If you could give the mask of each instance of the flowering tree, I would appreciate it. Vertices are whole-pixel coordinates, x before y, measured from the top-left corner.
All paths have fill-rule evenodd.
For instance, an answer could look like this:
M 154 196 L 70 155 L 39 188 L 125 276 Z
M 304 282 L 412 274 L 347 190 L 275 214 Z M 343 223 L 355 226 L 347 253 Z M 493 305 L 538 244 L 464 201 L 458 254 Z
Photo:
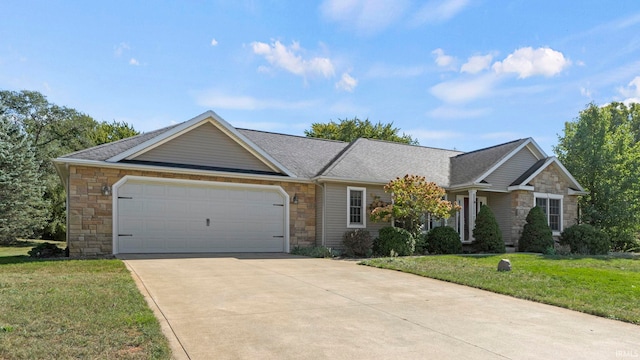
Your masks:
M 401 178 L 399 177 L 386 184 L 384 188 L 385 192 L 391 193 L 393 201 L 390 205 L 379 200 L 374 201 L 370 207 L 371 213 L 370 217 L 372 221 L 376 221 L 387 222 L 394 219 L 397 226 L 405 229 L 417 236 L 420 232 L 421 218 L 427 213 L 436 218 L 449 218 L 453 212 L 460 210 L 460 206 L 444 199 L 446 191 L 433 182 L 426 181 L 425 176 L 407 175 Z

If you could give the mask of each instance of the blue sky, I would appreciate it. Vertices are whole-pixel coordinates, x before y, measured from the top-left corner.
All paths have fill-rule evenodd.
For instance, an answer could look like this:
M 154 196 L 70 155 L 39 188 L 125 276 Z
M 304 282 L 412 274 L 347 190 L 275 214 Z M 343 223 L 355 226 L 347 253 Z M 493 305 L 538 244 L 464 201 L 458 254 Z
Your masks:
M 613 101 L 640 101 L 640 2 L 633 0 L 605 1 L 532 1 L 442 0 L 421 2 L 408 0 L 244 1 L 55 1 L 5 0 L 0 3 L 0 90 L 39 90 L 53 103 L 75 108 L 103 121 L 125 121 L 144 132 L 189 119 L 207 110 L 213 110 L 234 126 L 300 135 L 313 123 L 356 117 L 391 123 L 419 140 L 421 145 L 468 151 L 524 137 L 533 137 L 550 155 L 565 122 L 574 119 L 590 101 L 601 105 Z

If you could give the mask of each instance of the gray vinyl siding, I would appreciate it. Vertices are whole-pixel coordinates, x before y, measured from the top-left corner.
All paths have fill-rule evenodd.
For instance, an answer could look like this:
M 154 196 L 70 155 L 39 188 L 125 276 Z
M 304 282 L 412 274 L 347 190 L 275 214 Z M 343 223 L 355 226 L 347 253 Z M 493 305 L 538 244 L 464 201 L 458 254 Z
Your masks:
M 174 163 L 235 169 L 265 171 L 273 171 L 264 163 L 212 124 L 206 122 L 197 128 L 173 139 L 135 158 L 135 160 Z
M 383 201 L 391 201 L 390 195 L 384 193 L 382 186 L 371 186 L 355 184 L 333 183 L 326 183 L 325 236 L 325 246 L 333 248 L 342 248 L 342 236 L 347 231 L 356 230 L 352 228 L 347 228 L 347 186 L 366 188 L 366 208 L 372 201 L 374 195 L 378 195 Z M 389 226 L 389 223 L 380 223 L 372 222 L 366 214 L 366 228 L 374 238 L 378 236 L 378 232 L 382 227 Z
M 324 203 L 323 199 L 324 197 L 324 192 L 323 185 L 321 184 L 316 187 L 315 195 L 316 197 L 316 245 L 318 246 L 322 245 L 323 229 L 324 221 L 323 217 Z
M 525 147 L 515 154 L 508 160 L 488 176 L 484 180 L 492 185 L 492 189 L 506 191 L 508 186 L 515 180 L 535 164 L 538 160 L 533 154 L 532 152 Z
M 511 238 L 511 229 L 513 220 L 511 204 L 511 193 L 492 193 L 487 192 L 483 193 L 479 193 L 478 196 L 487 196 L 487 204 L 494 214 L 495 217 L 502 233 L 503 240 L 506 245 L 512 245 L 514 241 Z

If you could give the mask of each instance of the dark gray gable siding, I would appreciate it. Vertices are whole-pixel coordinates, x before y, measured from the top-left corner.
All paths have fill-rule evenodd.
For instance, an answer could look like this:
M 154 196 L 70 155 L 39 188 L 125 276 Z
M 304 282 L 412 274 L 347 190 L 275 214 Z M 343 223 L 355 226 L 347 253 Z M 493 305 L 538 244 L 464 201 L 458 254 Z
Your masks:
M 485 173 L 506 156 L 529 139 L 521 139 L 491 147 L 462 154 L 451 158 L 451 186 L 467 184 L 476 180 Z
M 192 165 L 212 167 L 261 171 L 272 171 L 267 165 L 211 123 L 207 122 L 162 144 L 132 159 L 138 161 L 144 161 Z
M 525 146 L 500 166 L 488 176 L 484 180 L 492 185 L 492 189 L 506 191 L 508 186 L 509 186 L 518 178 L 535 164 L 539 160 Z

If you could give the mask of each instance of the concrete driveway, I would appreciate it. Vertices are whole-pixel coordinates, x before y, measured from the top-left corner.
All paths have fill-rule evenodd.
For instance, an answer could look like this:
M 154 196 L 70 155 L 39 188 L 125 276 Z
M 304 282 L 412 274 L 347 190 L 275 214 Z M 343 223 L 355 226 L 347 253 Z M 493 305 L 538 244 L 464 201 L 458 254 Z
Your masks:
M 180 256 L 128 256 L 124 259 L 160 320 L 177 359 L 636 359 L 640 359 L 640 327 L 571 311 L 403 273 L 360 266 L 353 262 L 299 257 L 287 255 L 246 254 L 242 255 Z

